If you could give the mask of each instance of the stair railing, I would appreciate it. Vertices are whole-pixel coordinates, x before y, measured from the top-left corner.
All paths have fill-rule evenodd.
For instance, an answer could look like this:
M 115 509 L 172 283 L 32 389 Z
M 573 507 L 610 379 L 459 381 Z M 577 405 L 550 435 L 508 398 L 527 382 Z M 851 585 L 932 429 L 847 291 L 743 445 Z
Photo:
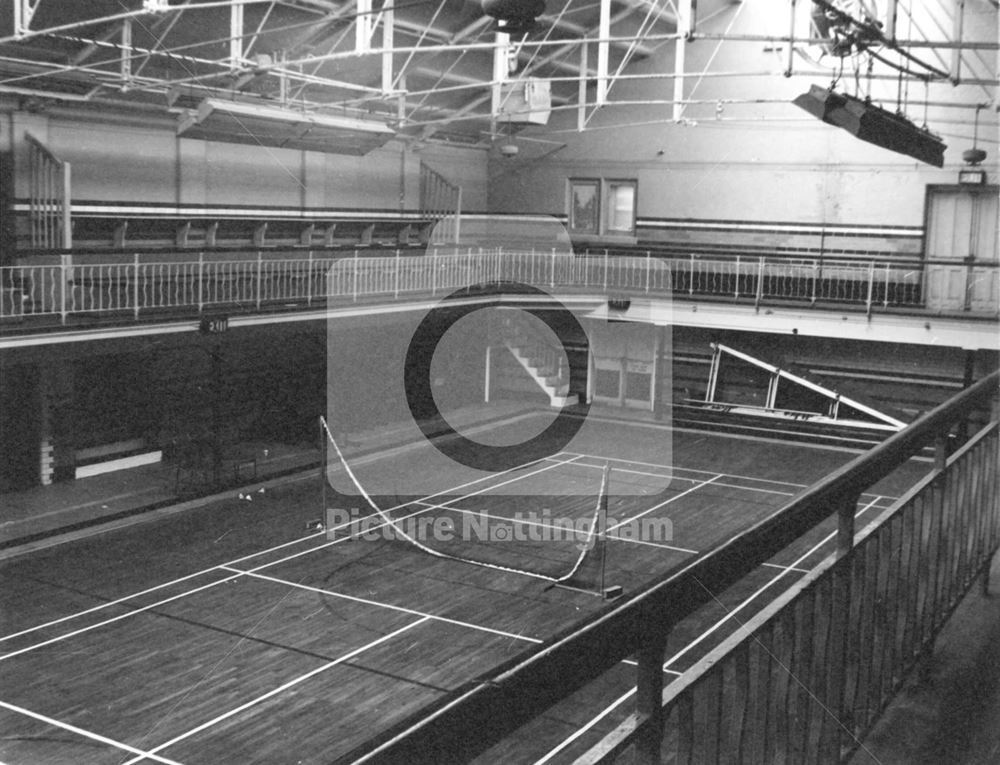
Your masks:
M 25 133 L 28 150 L 29 180 L 29 221 L 31 247 L 45 249 L 70 248 L 72 244 L 70 189 L 71 183 L 71 163 L 59 158 L 39 140 L 29 133 Z

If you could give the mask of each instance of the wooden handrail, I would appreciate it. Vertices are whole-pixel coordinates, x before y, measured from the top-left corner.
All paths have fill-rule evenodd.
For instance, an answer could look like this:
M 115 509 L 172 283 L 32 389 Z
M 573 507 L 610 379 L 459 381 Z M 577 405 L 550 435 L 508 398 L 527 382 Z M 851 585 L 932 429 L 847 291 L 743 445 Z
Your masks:
M 995 371 L 808 489 L 762 521 L 677 570 L 657 577 L 638 591 L 592 615 L 583 623 L 567 630 L 475 681 L 469 688 L 444 697 L 430 713 L 420 713 L 349 756 L 350 760 L 385 763 L 408 763 L 429 758 L 436 762 L 457 762 L 469 760 L 624 659 L 664 640 L 671 627 L 786 547 L 791 542 L 848 504 L 852 513 L 861 492 L 900 466 L 927 444 L 943 437 L 972 410 L 998 393 L 1000 371 Z
M 50 161 L 59 165 L 61 165 L 65 162 L 53 152 L 37 138 L 29 132 L 24 133 L 25 140 L 45 156 Z
M 707 722 L 697 742 L 691 741 L 690 708 L 715 692 L 708 687 L 718 682 L 718 698 L 725 694 L 733 709 L 754 692 L 759 700 L 771 692 L 766 678 L 752 692 L 749 687 L 761 679 L 759 673 L 742 675 L 737 667 L 746 665 L 753 650 L 768 651 L 782 675 L 795 663 L 794 683 L 805 693 L 824 694 L 824 716 L 833 708 L 852 721 L 839 730 L 847 742 L 823 745 L 822 732 L 816 745 L 819 761 L 846 761 L 887 703 L 924 648 L 933 644 L 936 628 L 958 603 L 976 573 L 982 574 L 996 550 L 997 513 L 965 512 L 959 503 L 925 501 L 939 492 L 948 494 L 949 481 L 965 481 L 971 469 L 974 481 L 989 482 L 989 459 L 995 463 L 998 421 L 993 420 L 954 452 L 943 466 L 931 470 L 859 532 L 850 556 L 829 556 L 742 624 L 663 690 L 662 711 L 675 727 L 677 751 L 685 751 L 692 762 L 698 755 L 686 747 L 704 751 L 725 746 L 719 726 L 736 730 L 739 739 L 737 759 L 743 762 L 756 743 L 769 752 L 773 746 L 787 757 L 808 739 L 810 727 L 822 728 L 810 719 L 808 707 L 793 709 L 778 703 L 775 717 L 784 717 L 788 738 L 782 742 L 769 725 L 755 726 L 747 715 L 730 722 Z M 848 698 L 847 684 L 823 688 L 829 668 L 803 660 L 821 643 L 830 644 L 831 630 L 841 636 L 866 629 L 851 617 L 852 609 L 880 602 L 886 616 L 879 631 L 878 616 L 866 621 L 872 630 L 844 658 L 857 674 L 868 650 L 864 675 L 880 689 L 874 698 L 868 692 Z M 821 589 L 839 579 L 857 605 L 839 609 L 839 625 L 792 641 L 776 641 L 776 635 L 801 630 L 816 614 Z M 573 762 L 577 765 L 612 762 L 640 739 L 646 719 L 634 713 Z M 935 584 L 943 569 L 950 578 L 944 609 L 920 613 L 915 600 L 901 594 L 899 589 L 913 585 L 916 572 L 932 569 Z M 975 537 L 976 552 L 948 550 L 933 544 L 930 535 L 924 540 L 917 517 L 930 504 L 938 517 L 930 523 L 948 523 L 950 533 L 964 540 Z M 881 654 L 887 639 L 896 643 L 892 658 L 873 666 L 875 654 Z M 885 544 L 888 539 L 895 545 L 911 545 L 905 561 Z M 881 553 L 900 565 L 895 574 L 887 574 Z M 657 746 L 654 757 L 671 755 Z M 902 610 L 907 625 L 896 627 Z M 792 690 L 773 688 L 777 697 Z M 928 546 L 920 552 L 912 551 L 924 541 Z M 909 519 L 909 536 L 903 529 Z M 909 641 L 900 633 L 910 631 Z

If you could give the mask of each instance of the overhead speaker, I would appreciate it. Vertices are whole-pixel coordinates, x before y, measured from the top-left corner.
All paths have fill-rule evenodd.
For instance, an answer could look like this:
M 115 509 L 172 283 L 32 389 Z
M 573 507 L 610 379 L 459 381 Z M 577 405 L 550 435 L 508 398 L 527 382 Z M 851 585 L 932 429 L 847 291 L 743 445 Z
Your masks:
M 938 167 L 943 167 L 946 144 L 929 131 L 919 127 L 901 115 L 892 113 L 875 105 L 845 94 L 840 94 L 819 86 L 811 86 L 808 92 L 795 98 L 792 103 L 824 122 L 842 128 L 856 137 L 869 143 Z
M 551 111 L 551 87 L 550 80 L 528 77 L 501 84 L 501 99 L 497 117 L 504 121 L 516 124 L 533 124 L 544 125 L 548 123 Z

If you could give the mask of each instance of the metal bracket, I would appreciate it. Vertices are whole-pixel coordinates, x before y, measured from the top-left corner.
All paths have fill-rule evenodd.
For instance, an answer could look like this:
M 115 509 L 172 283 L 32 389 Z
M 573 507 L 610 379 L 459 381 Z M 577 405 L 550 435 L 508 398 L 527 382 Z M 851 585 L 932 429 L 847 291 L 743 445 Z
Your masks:
M 33 3 L 29 0 L 14 0 L 14 35 L 17 40 L 30 32 L 30 25 L 34 15 L 42 0 L 37 0 Z

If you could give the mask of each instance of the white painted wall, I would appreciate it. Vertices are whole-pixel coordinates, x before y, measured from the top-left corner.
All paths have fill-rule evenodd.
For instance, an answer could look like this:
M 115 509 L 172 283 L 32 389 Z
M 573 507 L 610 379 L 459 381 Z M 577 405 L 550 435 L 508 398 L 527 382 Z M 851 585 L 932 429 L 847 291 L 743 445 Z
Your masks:
M 27 196 L 27 167 L 24 132 L 29 131 L 73 167 L 73 198 L 77 201 L 88 200 L 199 204 L 218 204 L 356 209 L 415 210 L 419 205 L 419 164 L 422 157 L 453 182 L 462 184 L 465 210 L 485 210 L 487 157 L 483 151 L 446 147 L 425 148 L 419 155 L 396 141 L 361 157 L 177 138 L 172 122 L 153 116 L 139 124 L 117 124 L 77 110 L 54 109 L 47 112 L 4 111 L 0 107 L 0 150 L 13 158 L 15 170 L 14 194 L 19 197 Z
M 548 127 L 523 133 L 566 145 L 521 142 L 522 154 L 514 160 L 491 157 L 490 207 L 497 211 L 563 214 L 568 177 L 619 177 L 639 179 L 638 210 L 639 217 L 788 221 L 804 223 L 922 225 L 926 184 L 956 183 L 962 150 L 972 147 L 972 110 L 933 106 L 926 111 L 927 124 L 948 143 L 943 170 L 866 143 L 837 128 L 825 125 L 790 102 L 814 84 L 828 86 L 830 77 L 819 73 L 782 77 L 786 62 L 782 43 L 699 40 L 687 46 L 685 97 L 706 102 L 685 107 L 682 123 L 674 123 L 671 105 L 611 105 L 591 114 L 585 132 L 577 132 L 577 109 L 555 111 Z M 788 35 L 788 3 L 744 2 L 712 5 L 719 13 L 698 26 L 699 33 Z M 671 100 L 673 79 L 618 81 L 610 90 L 611 101 Z M 974 103 L 990 99 L 984 87 L 943 82 L 929 86 L 929 99 L 943 103 Z M 988 108 L 980 113 L 979 143 L 990 152 L 987 168 L 995 182 L 1000 168 L 997 162 L 999 133 L 996 111 Z M 627 74 L 673 73 L 674 42 L 661 44 L 656 54 L 627 68 Z M 976 29 L 966 29 L 966 36 L 997 40 L 997 11 L 991 5 L 977 3 Z M 876 102 L 895 112 L 897 82 L 877 81 L 871 86 Z M 919 125 L 925 120 L 924 105 L 908 107 L 907 115 Z M 848 67 L 839 89 L 854 92 L 853 77 Z M 925 99 L 923 86 L 909 86 L 910 99 Z M 818 69 L 797 56 L 795 70 Z M 915 52 L 940 65 L 929 51 Z M 996 51 L 982 53 L 995 64 Z M 808 3 L 796 4 L 808 13 Z

